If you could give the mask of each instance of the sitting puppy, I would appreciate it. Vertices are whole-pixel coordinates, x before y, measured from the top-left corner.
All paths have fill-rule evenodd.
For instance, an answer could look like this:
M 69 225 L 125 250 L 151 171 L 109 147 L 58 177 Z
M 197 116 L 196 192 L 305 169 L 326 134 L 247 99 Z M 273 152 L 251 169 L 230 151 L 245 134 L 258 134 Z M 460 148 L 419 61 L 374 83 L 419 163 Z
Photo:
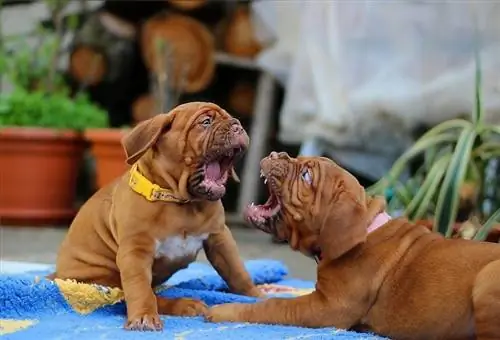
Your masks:
M 262 174 L 269 185 L 270 198 L 263 206 L 250 205 L 245 217 L 256 227 L 287 241 L 291 248 L 318 259 L 316 290 L 309 295 L 291 299 L 271 299 L 253 304 L 228 304 L 212 307 L 207 314 L 208 319 L 215 322 L 227 321 L 281 324 L 311 327 L 333 326 L 338 328 L 368 331 L 396 339 L 500 339 L 500 245 L 471 241 L 446 239 L 423 226 L 415 225 L 403 218 L 391 219 L 385 212 L 384 199 L 368 196 L 354 177 L 329 159 L 317 157 L 291 159 L 287 153 L 273 153 L 261 161 Z
M 51 278 L 74 279 L 78 281 L 122 288 L 127 308 L 127 329 L 142 330 L 160 330 L 163 326 L 158 314 L 192 316 L 205 313 L 207 307 L 203 302 L 190 299 L 169 299 L 155 296 L 152 287 L 162 283 L 176 272 L 195 260 L 198 252 L 203 247 L 210 262 L 228 285 L 231 291 L 250 296 L 261 296 L 260 291 L 254 286 L 239 257 L 236 244 L 225 222 L 224 210 L 220 199 L 225 193 L 225 185 L 229 176 L 235 176 L 233 165 L 247 148 L 249 139 L 240 122 L 215 104 L 197 102 L 180 105 L 167 114 L 160 114 L 137 125 L 122 141 L 131 170 L 115 181 L 96 192 L 82 207 L 73 222 L 58 254 L 56 271 Z

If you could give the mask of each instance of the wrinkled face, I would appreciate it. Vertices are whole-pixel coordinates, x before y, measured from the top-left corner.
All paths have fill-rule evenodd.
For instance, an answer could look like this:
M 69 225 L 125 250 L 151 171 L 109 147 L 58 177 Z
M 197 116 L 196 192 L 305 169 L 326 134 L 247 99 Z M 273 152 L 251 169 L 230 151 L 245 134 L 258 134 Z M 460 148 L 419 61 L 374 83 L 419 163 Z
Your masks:
M 248 206 L 244 214 L 247 221 L 255 227 L 288 242 L 291 248 L 318 260 L 322 251 L 322 237 L 327 234 L 320 235 L 324 226 L 336 215 L 337 209 L 340 213 L 343 202 L 339 202 L 339 195 L 349 189 L 357 193 L 364 190 L 353 176 L 330 160 L 322 157 L 304 157 L 292 158 L 283 152 L 279 153 L 273 152 L 261 161 L 261 175 L 269 190 L 269 197 L 266 203 L 259 205 L 252 204 Z
M 225 194 L 227 181 L 230 175 L 237 176 L 234 172 L 234 163 L 241 158 L 248 147 L 249 138 L 239 121 L 215 104 L 202 102 L 193 102 L 178 106 L 167 114 L 158 115 L 152 119 L 137 126 L 125 140 L 124 144 L 130 163 L 135 162 L 148 147 L 152 150 L 151 157 L 157 168 L 168 174 L 174 174 L 175 179 L 186 186 L 189 194 L 197 198 L 217 201 Z
M 248 147 L 249 138 L 239 121 L 217 106 L 206 105 L 200 107 L 184 129 L 186 133 L 186 143 L 184 151 L 185 155 L 192 157 L 192 163 L 190 167 L 190 174 L 188 180 L 188 191 L 193 196 L 210 200 L 220 200 L 226 192 L 226 183 L 233 171 L 235 162 L 240 159 Z M 176 120 L 171 127 L 175 129 Z

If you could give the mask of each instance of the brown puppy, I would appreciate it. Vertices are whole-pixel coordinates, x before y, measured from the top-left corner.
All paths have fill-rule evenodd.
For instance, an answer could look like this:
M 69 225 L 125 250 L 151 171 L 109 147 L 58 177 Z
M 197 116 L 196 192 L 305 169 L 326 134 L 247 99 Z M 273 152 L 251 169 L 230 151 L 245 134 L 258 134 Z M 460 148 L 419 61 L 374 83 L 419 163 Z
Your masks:
M 96 193 L 83 205 L 73 222 L 58 254 L 56 272 L 53 277 L 123 288 L 127 309 L 126 329 L 159 330 L 163 326 L 158 314 L 189 316 L 203 314 L 207 309 L 203 302 L 190 299 L 168 299 L 155 296 L 151 287 L 163 282 L 176 272 L 195 260 L 199 250 L 203 247 L 209 260 L 233 292 L 253 296 L 261 296 L 260 291 L 253 284 L 240 259 L 235 242 L 225 223 L 224 211 L 220 198 L 225 194 L 225 185 L 229 175 L 234 174 L 233 163 L 247 149 L 249 138 L 239 121 L 215 104 L 197 102 L 180 105 L 167 114 L 161 114 L 136 126 L 122 141 L 129 164 L 134 164 L 131 171 Z
M 316 289 L 312 294 L 292 299 L 271 299 L 253 304 L 229 304 L 212 307 L 206 318 L 216 322 L 227 321 L 252 322 L 317 327 L 333 326 L 338 328 L 370 331 L 397 339 L 500 339 L 500 245 L 471 241 L 446 239 L 423 226 L 415 225 L 402 218 L 391 219 L 384 211 L 385 203 L 383 199 L 369 197 L 353 176 L 327 158 L 291 158 L 285 153 L 273 153 L 261 162 L 262 173 L 269 186 L 271 197 L 265 205 L 248 207 L 247 218 L 254 226 L 288 241 L 291 248 L 310 256 L 319 258 Z

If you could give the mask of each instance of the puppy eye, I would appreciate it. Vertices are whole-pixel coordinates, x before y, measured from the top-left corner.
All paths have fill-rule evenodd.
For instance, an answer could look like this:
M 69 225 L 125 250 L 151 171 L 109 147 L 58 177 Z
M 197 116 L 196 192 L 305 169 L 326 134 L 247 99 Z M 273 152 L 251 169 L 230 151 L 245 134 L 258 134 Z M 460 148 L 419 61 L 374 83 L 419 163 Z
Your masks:
M 312 182 L 312 176 L 309 168 L 305 168 L 302 170 L 301 177 L 302 179 L 309 184 L 313 183 Z
M 212 118 L 210 117 L 208 117 L 206 118 L 201 121 L 201 125 L 206 128 L 210 126 L 212 122 Z

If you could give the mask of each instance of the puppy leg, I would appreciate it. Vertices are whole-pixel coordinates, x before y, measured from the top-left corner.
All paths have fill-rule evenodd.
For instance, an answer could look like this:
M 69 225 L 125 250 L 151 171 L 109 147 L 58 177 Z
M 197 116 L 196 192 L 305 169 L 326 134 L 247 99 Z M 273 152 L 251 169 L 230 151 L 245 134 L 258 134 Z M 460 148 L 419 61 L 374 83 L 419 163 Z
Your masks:
M 140 238 L 128 238 L 135 240 L 141 240 L 141 243 L 137 243 L 129 242 L 121 244 L 117 253 L 117 264 L 120 271 L 121 281 L 127 308 L 127 321 L 125 328 L 131 330 L 162 330 L 163 324 L 158 314 L 157 303 L 156 298 L 151 287 L 154 244 L 154 240 L 149 240 L 145 237 Z
M 329 306 L 328 301 L 317 292 L 311 294 L 295 298 L 273 298 L 253 304 L 226 304 L 215 306 L 209 309 L 207 315 L 207 319 L 212 322 L 246 322 L 255 323 L 287 325 L 316 328 L 322 327 L 333 326 L 344 329 L 351 327 L 352 323 L 344 317 L 347 315 L 338 310 L 338 313 Z
M 206 315 L 208 308 L 206 304 L 201 301 L 188 298 L 170 299 L 162 297 L 157 297 L 157 303 L 158 311 L 160 314 L 176 316 L 191 316 Z
M 209 237 L 204 243 L 204 248 L 207 258 L 219 274 L 226 282 L 232 292 L 249 296 L 258 297 L 264 297 L 264 295 L 253 283 L 240 258 L 236 243 L 228 227 L 224 226 L 223 230 L 218 233 L 212 234 Z
M 499 339 L 500 335 L 500 323 L 499 319 L 500 315 L 500 259 L 490 263 L 481 270 L 477 276 L 473 290 L 473 301 L 476 335 L 477 340 L 490 340 Z

